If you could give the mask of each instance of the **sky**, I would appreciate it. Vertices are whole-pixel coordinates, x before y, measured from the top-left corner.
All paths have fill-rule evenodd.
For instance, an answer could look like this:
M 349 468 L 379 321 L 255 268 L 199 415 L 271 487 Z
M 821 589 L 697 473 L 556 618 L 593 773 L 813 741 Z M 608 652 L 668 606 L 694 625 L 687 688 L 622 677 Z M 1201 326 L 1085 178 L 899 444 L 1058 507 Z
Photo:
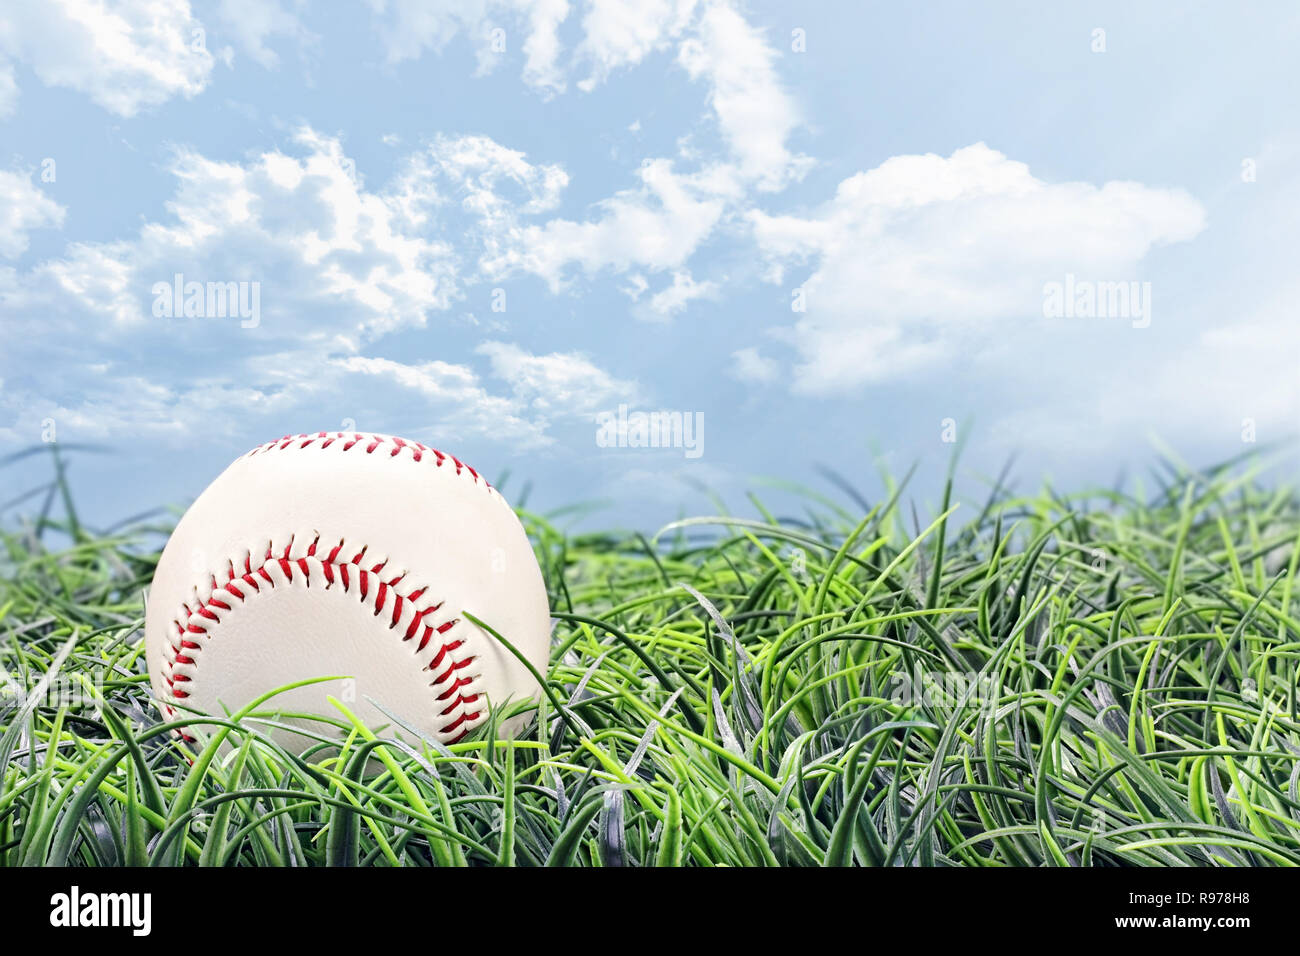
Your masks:
M 1010 459 L 1020 489 L 1049 480 L 1067 490 L 1149 470 L 1159 447 L 1198 467 L 1294 438 L 1300 426 L 1297 224 L 1300 220 L 1300 11 L 1293 4 L 741 3 L 728 0 L 379 0 L 315 3 L 292 0 L 7 0 L 0 10 L 0 458 L 44 442 L 64 446 L 82 515 L 103 524 L 194 497 L 232 458 L 278 435 L 339 430 L 394 434 L 425 442 L 467 461 L 537 512 L 584 505 L 580 526 L 653 528 L 715 505 L 752 514 L 747 491 L 795 509 L 788 482 L 835 494 L 827 468 L 876 500 L 880 473 L 917 466 L 916 495 L 930 503 L 957 445 L 972 494 Z M 0 468 L 0 505 L 49 479 L 49 461 L 42 455 Z M 652 412 L 669 428 L 642 430 Z

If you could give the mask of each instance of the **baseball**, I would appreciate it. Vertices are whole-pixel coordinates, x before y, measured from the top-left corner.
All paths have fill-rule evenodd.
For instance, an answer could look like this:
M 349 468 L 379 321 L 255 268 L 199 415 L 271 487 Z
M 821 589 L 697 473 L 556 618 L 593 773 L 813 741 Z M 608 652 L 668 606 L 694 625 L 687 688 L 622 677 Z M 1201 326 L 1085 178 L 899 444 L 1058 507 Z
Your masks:
M 394 718 L 435 741 L 452 743 L 488 719 L 490 707 L 537 696 L 540 690 L 532 674 L 498 639 L 466 617 L 466 611 L 493 628 L 545 675 L 549 648 L 549 607 L 542 576 L 522 526 L 504 498 L 467 464 L 419 443 L 383 435 L 319 432 L 266 443 L 233 462 L 200 496 L 179 522 L 160 558 L 146 604 L 146 655 L 154 693 L 168 719 L 193 711 L 222 717 L 287 684 L 319 677 L 338 678 L 282 692 L 257 708 L 271 737 L 297 753 L 336 732 L 322 717 L 339 724 L 344 716 L 326 698 L 337 698 L 369 725 L 408 738 Z

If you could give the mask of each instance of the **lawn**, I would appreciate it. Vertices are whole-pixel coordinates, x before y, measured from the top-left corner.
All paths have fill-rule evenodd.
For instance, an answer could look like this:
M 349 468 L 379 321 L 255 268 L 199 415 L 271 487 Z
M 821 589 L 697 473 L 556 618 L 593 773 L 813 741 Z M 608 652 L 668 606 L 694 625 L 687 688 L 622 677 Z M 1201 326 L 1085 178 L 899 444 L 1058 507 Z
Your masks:
M 547 690 L 525 735 L 497 742 L 491 723 L 455 745 L 411 748 L 359 725 L 302 761 L 270 743 L 263 718 L 188 723 L 207 746 L 189 748 L 150 701 L 143 649 L 143 598 L 170 519 L 156 515 L 104 534 L 81 525 L 58 458 L 53 482 L 4 514 L 0 588 L 0 865 L 493 865 L 1268 866 L 1300 864 L 1300 720 L 1296 699 L 1300 638 L 1300 496 L 1252 458 L 1199 472 L 1160 459 L 1141 487 L 1024 494 L 971 478 L 929 511 L 892 480 L 870 502 L 841 479 L 828 495 L 807 492 L 796 514 L 771 514 L 757 496 L 744 513 L 675 520 L 657 533 L 564 533 L 561 516 L 521 515 L 536 545 L 556 619 Z

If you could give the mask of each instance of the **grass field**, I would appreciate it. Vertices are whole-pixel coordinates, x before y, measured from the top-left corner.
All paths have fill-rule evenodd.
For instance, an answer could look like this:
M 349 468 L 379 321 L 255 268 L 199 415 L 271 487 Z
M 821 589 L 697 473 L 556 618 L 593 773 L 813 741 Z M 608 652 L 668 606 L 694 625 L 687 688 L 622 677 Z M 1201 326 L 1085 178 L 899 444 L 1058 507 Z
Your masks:
M 305 763 L 275 748 L 256 718 L 204 725 L 211 742 L 197 755 L 184 749 L 150 703 L 143 651 L 141 601 L 166 530 L 159 518 L 103 535 L 78 524 L 58 460 L 55 481 L 24 504 L 31 519 L 6 521 L 0 574 L 0 863 L 110 865 L 482 865 L 1276 866 L 1300 864 L 1300 718 L 1296 704 L 1300 643 L 1300 496 L 1242 462 L 1200 473 L 1160 461 L 1142 491 L 1018 495 L 997 484 L 921 515 L 892 481 L 876 502 L 842 485 L 831 498 L 810 494 L 797 517 L 771 515 L 756 497 L 748 517 L 717 516 L 674 522 L 652 539 L 634 534 L 561 534 L 554 520 L 524 513 L 550 588 L 556 626 L 547 691 L 529 731 L 514 743 L 494 742 L 490 725 L 457 745 L 412 751 L 356 726 L 339 752 Z

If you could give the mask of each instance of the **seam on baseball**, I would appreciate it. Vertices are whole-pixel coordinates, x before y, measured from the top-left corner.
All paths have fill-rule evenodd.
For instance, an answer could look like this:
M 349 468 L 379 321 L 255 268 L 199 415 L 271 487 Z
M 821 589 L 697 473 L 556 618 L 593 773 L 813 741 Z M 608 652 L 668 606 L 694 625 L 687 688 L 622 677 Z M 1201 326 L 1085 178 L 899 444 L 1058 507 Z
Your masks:
M 246 458 L 272 451 L 316 449 L 325 450 L 338 442 L 346 453 L 357 447 L 367 454 L 381 454 L 391 458 L 401 456 L 408 457 L 415 462 L 431 461 L 439 469 L 449 462 L 458 477 L 467 472 L 474 484 L 481 483 L 487 491 L 499 496 L 491 484 L 472 467 L 456 458 L 424 444 L 386 435 L 322 431 L 289 436 L 266 443 L 247 453 Z
M 422 603 L 428 587 L 404 591 L 398 588 L 408 572 L 388 578 L 383 575 L 388 558 L 367 567 L 365 545 L 349 559 L 339 557 L 347 543 L 341 539 L 323 558 L 317 552 L 321 545 L 318 533 L 306 551 L 295 555 L 293 537 L 278 555 L 274 542 L 268 542 L 264 559 L 254 566 L 252 552 L 246 552 L 241 561 L 228 560 L 224 583 L 212 574 L 206 596 L 195 585 L 193 602 L 184 604 L 171 621 L 163 648 L 162 675 L 169 699 L 161 703 L 169 720 L 176 714 L 171 704 L 189 698 L 205 644 L 217 634 L 223 618 L 263 591 L 286 586 L 311 588 L 315 582 L 326 590 L 337 587 L 345 593 L 356 592 L 388 631 L 398 632 L 402 642 L 411 644 L 414 657 L 440 641 L 429 662 L 420 669 L 431 675 L 430 685 L 435 713 L 436 736 L 442 743 L 453 743 L 486 719 L 486 708 L 480 704 L 482 673 L 474 666 L 479 657 L 469 652 L 467 638 L 446 637 L 460 621 L 456 617 L 434 625 L 424 619 L 439 612 L 444 602 Z

